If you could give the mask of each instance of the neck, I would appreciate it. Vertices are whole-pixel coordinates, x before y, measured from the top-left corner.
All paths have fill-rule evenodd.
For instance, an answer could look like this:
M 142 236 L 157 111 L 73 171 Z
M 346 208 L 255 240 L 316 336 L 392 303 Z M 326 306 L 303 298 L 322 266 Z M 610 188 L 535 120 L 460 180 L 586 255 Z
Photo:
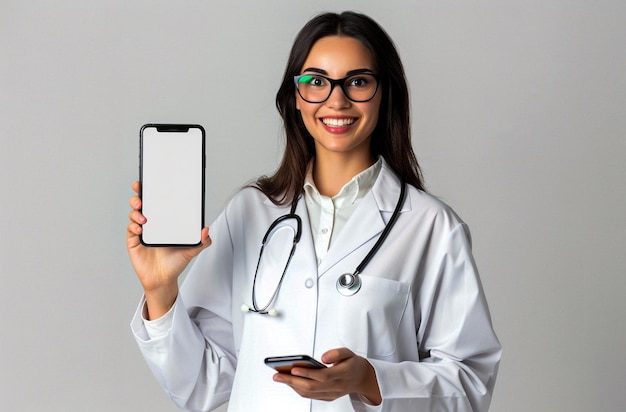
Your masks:
M 332 197 L 339 193 L 342 187 L 352 179 L 356 175 L 370 167 L 375 162 L 370 153 L 366 156 L 355 157 L 342 155 L 341 153 L 333 153 L 332 155 L 320 156 L 314 158 L 313 171 L 313 178 L 318 191 L 325 196 Z

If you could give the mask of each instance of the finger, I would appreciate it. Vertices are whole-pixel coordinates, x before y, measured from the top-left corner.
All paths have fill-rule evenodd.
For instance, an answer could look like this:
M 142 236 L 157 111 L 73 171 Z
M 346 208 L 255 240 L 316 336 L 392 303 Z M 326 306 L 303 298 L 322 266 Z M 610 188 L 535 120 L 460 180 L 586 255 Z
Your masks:
M 128 215 L 130 221 L 141 225 L 145 224 L 147 221 L 146 217 L 140 212 L 136 210 L 132 210 Z
M 194 258 L 201 253 L 201 252 L 212 244 L 212 241 L 209 235 L 209 227 L 204 227 L 201 232 L 201 244 L 197 246 L 186 248 L 184 250 L 183 255 L 185 259 L 190 260 Z
M 137 210 L 132 210 L 129 214 L 129 218 L 130 222 L 127 227 L 127 238 L 129 239 L 133 237 L 136 237 L 141 234 L 143 230 L 142 225 L 146 223 L 147 219 Z
M 321 383 L 313 379 L 307 378 L 303 376 L 299 376 L 293 375 L 293 368 L 291 374 L 287 373 L 278 373 L 273 376 L 273 380 L 277 382 L 283 383 L 288 385 L 295 389 L 296 387 L 300 390 L 309 391 L 309 392 L 314 391 L 316 387 Z
M 328 376 L 329 370 L 328 368 L 317 369 L 309 368 L 296 367 L 291 369 L 291 375 L 298 377 L 305 378 L 310 380 L 314 380 L 319 382 L 323 382 L 328 380 Z
M 209 229 L 210 228 L 206 227 L 202 229 L 201 234 L 202 247 L 203 249 L 211 245 L 212 244 L 212 240 L 209 235 Z
M 198 248 L 194 248 L 194 255 L 195 255 L 199 254 L 202 250 L 208 247 L 212 244 L 212 240 L 209 235 L 209 229 L 208 227 L 204 227 L 201 232 L 201 244 Z
M 142 233 L 142 226 L 135 222 L 130 222 L 128 226 L 127 227 L 127 237 L 128 239 L 132 238 L 137 237 Z
M 137 247 L 141 244 L 139 237 L 142 231 L 142 227 L 132 221 L 127 227 L 127 248 L 129 251 Z
M 140 182 L 138 181 L 134 181 L 132 185 L 132 189 L 135 193 L 139 194 L 140 188 Z
M 318 400 L 325 401 L 333 401 L 344 395 L 333 391 L 328 392 L 326 391 L 318 391 L 310 392 L 298 389 L 299 388 L 291 388 L 299 395 L 305 398 Z
M 127 229 L 127 248 L 130 250 L 140 245 L 139 235 L 141 234 L 141 227 L 137 225 L 133 224 L 130 224 Z
M 353 352 L 347 348 L 343 347 L 345 348 L 340 348 L 332 349 L 324 353 L 321 357 L 322 362 L 329 364 L 334 364 L 345 360 L 355 356 Z
M 143 224 L 147 223 L 147 218 L 138 210 L 131 210 L 128 215 L 130 221 L 133 222 L 143 225 Z
M 133 209 L 137 210 L 141 209 L 142 204 L 141 199 L 139 196 L 132 196 L 129 200 L 129 204 Z
M 344 394 L 343 392 L 339 391 L 333 386 L 310 379 L 295 376 L 288 374 L 279 374 L 274 374 L 274 381 L 284 383 L 290 387 L 301 396 L 312 399 L 324 400 L 328 401 L 336 399 Z

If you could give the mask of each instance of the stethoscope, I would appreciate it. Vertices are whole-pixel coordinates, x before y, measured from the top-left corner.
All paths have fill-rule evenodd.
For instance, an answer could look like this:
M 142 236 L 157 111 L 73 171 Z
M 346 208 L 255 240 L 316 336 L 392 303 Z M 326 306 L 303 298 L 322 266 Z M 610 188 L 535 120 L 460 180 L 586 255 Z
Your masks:
M 295 212 L 299 197 L 296 197 L 292 203 L 290 212 L 289 213 L 279 217 L 270 225 L 263 238 L 253 280 L 252 291 L 252 308 L 244 303 L 241 307 L 242 312 L 252 312 L 265 315 L 274 316 L 278 316 L 278 311 L 270 306 L 277 296 L 282 284 L 287 270 L 295 251 L 296 246 L 300 239 L 302 231 L 302 223 L 301 219 Z M 257 303 L 256 294 L 256 284 L 259 267 L 266 243 L 271 232 L 281 223 L 291 219 L 295 219 L 297 225 L 291 249 L 286 264 L 279 280 L 277 286 L 266 305 L 261 306 Z M 346 273 L 339 276 L 336 282 L 337 291 L 342 295 L 347 297 L 355 295 L 360 289 L 362 285 L 361 277 L 359 276 L 382 245 L 395 223 L 398 217 L 406 196 L 406 184 L 402 181 L 400 195 L 393 213 L 376 243 L 357 267 L 353 273 Z

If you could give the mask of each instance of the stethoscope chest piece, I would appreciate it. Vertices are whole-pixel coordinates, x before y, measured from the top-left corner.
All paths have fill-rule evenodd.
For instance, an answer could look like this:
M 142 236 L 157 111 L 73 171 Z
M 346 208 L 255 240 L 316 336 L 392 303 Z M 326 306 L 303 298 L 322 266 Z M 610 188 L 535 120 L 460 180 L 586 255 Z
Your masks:
M 341 295 L 346 296 L 352 296 L 360 290 L 361 286 L 361 279 L 358 273 L 347 273 L 342 275 L 337 279 L 336 286 L 337 290 Z

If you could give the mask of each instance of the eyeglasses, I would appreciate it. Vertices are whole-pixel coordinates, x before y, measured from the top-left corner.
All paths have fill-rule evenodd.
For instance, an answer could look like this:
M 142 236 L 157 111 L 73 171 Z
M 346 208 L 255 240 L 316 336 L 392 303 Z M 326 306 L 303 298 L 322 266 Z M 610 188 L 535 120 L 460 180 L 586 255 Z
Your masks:
M 301 98 L 307 102 L 312 103 L 321 103 L 327 100 L 330 96 L 335 86 L 339 85 L 346 97 L 353 102 L 366 102 L 372 99 L 375 95 L 377 91 L 379 83 L 378 76 L 371 73 L 363 73 L 355 74 L 339 79 L 332 79 L 326 76 L 319 74 L 312 74 L 307 74 L 294 76 L 294 80 L 297 91 Z

